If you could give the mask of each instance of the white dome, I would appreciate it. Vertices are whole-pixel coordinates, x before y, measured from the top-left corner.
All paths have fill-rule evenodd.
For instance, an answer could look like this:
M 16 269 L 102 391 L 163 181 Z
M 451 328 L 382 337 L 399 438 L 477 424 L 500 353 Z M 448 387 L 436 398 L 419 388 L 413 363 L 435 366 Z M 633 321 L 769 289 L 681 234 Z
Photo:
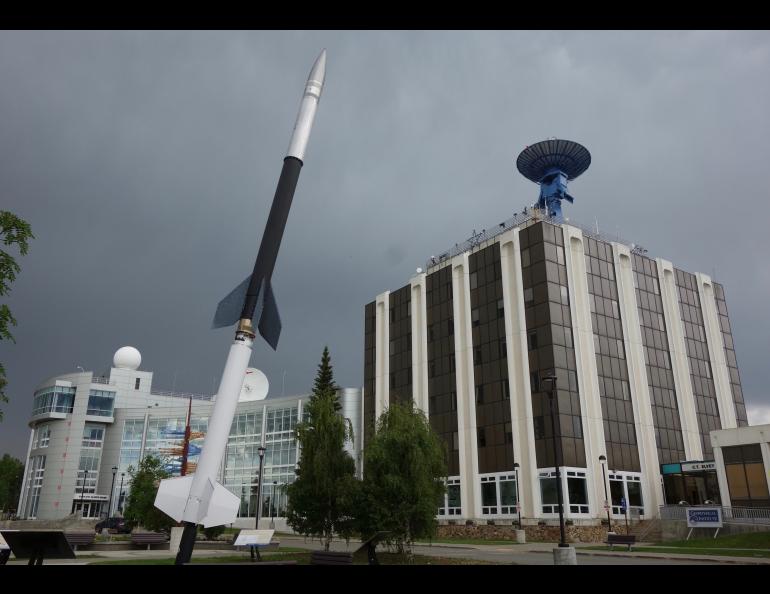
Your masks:
M 141 363 L 141 354 L 136 348 L 129 346 L 125 346 L 116 351 L 113 358 L 113 365 L 117 368 L 134 370 L 138 369 Z

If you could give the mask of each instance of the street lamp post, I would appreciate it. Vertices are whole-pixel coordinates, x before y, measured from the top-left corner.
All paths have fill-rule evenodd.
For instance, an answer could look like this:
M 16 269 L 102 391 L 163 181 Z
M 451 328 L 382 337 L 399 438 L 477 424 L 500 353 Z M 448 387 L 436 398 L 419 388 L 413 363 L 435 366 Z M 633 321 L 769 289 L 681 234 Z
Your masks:
M 519 491 L 519 463 L 515 461 L 514 466 L 515 475 L 516 479 L 516 500 L 518 516 L 518 523 L 519 529 L 522 529 L 521 518 L 521 505 Z
M 123 483 L 125 474 L 123 471 L 121 474 L 121 481 L 119 490 L 119 494 L 117 506 L 118 510 L 121 514 L 122 516 L 123 508 L 122 502 L 123 496 Z
M 611 503 L 608 498 L 607 485 L 606 473 L 605 466 L 606 458 L 604 455 L 600 455 L 599 460 L 602 466 L 605 501 L 605 505 L 607 513 L 608 527 L 608 532 L 612 532 L 611 523 L 610 509 Z
M 259 522 L 261 515 L 261 507 L 262 481 L 263 467 L 264 457 L 266 449 L 264 446 L 260 446 L 257 451 L 260 459 L 259 468 L 258 482 L 257 499 L 256 522 L 256 529 L 259 529 Z
M 113 466 L 112 469 L 113 476 L 111 486 L 110 494 L 110 498 L 108 506 L 108 512 L 107 517 L 110 519 L 112 510 L 112 504 L 114 497 L 114 488 L 116 477 L 116 475 L 118 468 L 117 466 Z
M 563 497 L 560 468 L 560 462 L 558 453 L 561 449 L 557 446 L 556 429 L 556 409 L 554 406 L 554 393 L 556 389 L 557 377 L 555 374 L 544 377 L 543 380 L 549 382 L 550 388 L 548 392 L 549 396 L 552 436 L 552 440 L 554 452 L 554 459 L 556 471 L 558 505 L 560 529 L 560 540 L 559 547 L 567 547 L 563 514 Z

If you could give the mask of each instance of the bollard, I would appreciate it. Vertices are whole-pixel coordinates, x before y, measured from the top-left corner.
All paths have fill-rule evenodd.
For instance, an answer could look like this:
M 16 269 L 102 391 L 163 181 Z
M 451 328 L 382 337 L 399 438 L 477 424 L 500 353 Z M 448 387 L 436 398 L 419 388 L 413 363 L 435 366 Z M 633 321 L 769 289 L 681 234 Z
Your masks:
M 553 549 L 554 565 L 577 565 L 576 554 L 575 548 L 571 546 L 565 547 L 557 547 Z

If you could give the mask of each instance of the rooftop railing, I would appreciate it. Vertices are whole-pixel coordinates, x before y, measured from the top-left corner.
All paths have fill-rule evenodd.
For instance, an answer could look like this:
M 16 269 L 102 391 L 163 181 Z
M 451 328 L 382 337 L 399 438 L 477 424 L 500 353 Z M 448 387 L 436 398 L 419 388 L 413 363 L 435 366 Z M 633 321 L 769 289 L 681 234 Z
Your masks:
M 552 216 L 545 215 L 542 210 L 532 207 L 527 207 L 520 213 L 516 213 L 510 218 L 489 229 L 484 229 L 479 233 L 474 232 L 469 238 L 437 256 L 432 257 L 425 263 L 425 269 L 428 270 L 480 245 L 515 227 L 521 227 L 532 221 L 543 221 L 557 225 L 563 223 L 579 228 L 585 235 L 604 242 L 614 242 L 627 245 L 633 253 L 646 254 L 647 250 L 624 239 L 617 234 L 602 232 L 574 221 L 568 218 L 560 220 Z
M 181 392 L 161 390 L 152 389 L 150 394 L 154 395 L 187 399 L 211 401 L 213 399 L 213 395 L 195 393 L 185 392 Z

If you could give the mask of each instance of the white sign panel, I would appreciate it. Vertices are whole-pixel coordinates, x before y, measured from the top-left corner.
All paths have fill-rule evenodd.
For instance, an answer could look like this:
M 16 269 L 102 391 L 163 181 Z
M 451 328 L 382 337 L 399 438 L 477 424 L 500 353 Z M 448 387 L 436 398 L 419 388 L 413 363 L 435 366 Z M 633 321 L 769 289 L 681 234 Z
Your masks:
M 722 509 L 719 507 L 698 507 L 696 508 L 686 508 L 687 518 L 687 523 L 688 527 L 695 528 L 701 527 L 706 528 L 721 528 L 723 524 L 722 521 Z
M 270 544 L 273 535 L 275 531 L 273 530 L 241 530 L 241 531 L 233 544 L 236 546 L 265 546 Z
M 715 462 L 695 462 L 693 463 L 682 463 L 681 466 L 683 472 L 693 472 L 711 470 L 715 470 L 716 466 Z

